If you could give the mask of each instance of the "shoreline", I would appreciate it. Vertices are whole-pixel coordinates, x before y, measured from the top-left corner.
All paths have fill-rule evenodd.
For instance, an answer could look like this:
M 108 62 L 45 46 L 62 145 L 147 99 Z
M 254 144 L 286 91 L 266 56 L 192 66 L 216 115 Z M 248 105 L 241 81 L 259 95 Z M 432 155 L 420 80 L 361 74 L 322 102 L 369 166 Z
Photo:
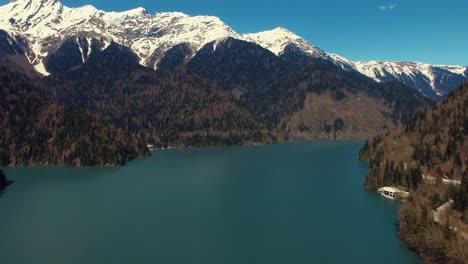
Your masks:
M 192 146 L 170 146 L 166 148 L 160 148 L 148 149 L 149 155 L 147 155 L 128 160 L 124 164 L 118 165 L 107 164 L 105 165 L 79 166 L 77 166 L 66 164 L 50 164 L 46 162 L 42 163 L 24 164 L 0 166 L 0 168 L 20 168 L 49 167 L 77 168 L 118 168 L 126 166 L 130 162 L 144 159 L 150 157 L 155 153 L 166 150 L 175 150 L 179 149 L 183 150 L 190 149 L 210 149 L 233 148 L 256 147 L 271 146 L 298 142 L 296 143 L 305 142 L 338 142 L 361 142 L 365 143 L 366 139 L 313 139 L 309 140 L 289 140 L 273 143 L 258 143 L 258 142 L 239 145 L 210 145 L 198 147 Z

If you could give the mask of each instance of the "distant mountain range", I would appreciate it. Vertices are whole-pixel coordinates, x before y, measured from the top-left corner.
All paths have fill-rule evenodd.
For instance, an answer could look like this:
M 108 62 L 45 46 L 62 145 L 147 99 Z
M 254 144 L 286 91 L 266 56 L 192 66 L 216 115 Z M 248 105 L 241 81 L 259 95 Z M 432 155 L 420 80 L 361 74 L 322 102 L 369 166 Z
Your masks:
M 283 28 L 252 34 L 239 34 L 217 17 L 207 16 L 191 16 L 177 12 L 167 12 L 151 14 L 142 8 L 121 12 L 105 12 L 88 5 L 77 8 L 68 8 L 57 0 L 17 0 L 0 7 L 0 29 L 4 30 L 13 38 L 17 40 L 27 59 L 37 72 L 43 75 L 69 70 L 86 62 L 91 55 L 106 48 L 113 42 L 128 47 L 136 54 L 141 65 L 155 69 L 167 67 L 165 56 L 177 57 L 177 63 L 172 62 L 172 67 L 187 63 L 207 44 L 211 42 L 217 43 L 228 37 L 257 44 L 278 56 L 288 57 L 290 61 L 300 64 L 309 62 L 316 59 L 327 60 L 348 71 L 356 71 L 378 82 L 400 81 L 417 89 L 432 99 L 437 99 L 449 92 L 468 78 L 468 66 L 444 66 L 406 62 L 380 62 L 376 61 L 354 62 L 335 54 L 328 53 L 309 43 L 295 34 Z M 68 64 L 56 66 L 57 61 Z

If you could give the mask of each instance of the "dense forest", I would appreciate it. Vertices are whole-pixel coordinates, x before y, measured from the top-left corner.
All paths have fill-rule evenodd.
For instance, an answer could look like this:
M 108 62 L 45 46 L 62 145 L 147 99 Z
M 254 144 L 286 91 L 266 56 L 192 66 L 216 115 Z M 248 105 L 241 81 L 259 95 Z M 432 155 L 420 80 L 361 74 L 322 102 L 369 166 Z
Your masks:
M 157 72 L 139 65 L 137 57 L 127 48 L 116 44 L 112 45 L 98 55 L 91 58 L 88 62 L 78 69 L 49 77 L 44 80 L 44 88 L 65 104 L 74 105 L 98 114 L 107 120 L 126 130 L 136 133 L 148 142 L 158 144 L 176 146 L 239 145 L 244 144 L 269 143 L 275 140 L 271 133 L 250 113 L 244 109 L 222 89 L 211 82 L 200 78 L 183 67 L 168 71 Z
M 408 202 L 403 204 L 400 213 L 400 235 L 413 248 L 419 252 L 427 263 L 465 263 L 468 255 L 468 242 L 462 238 L 461 232 L 468 234 L 468 88 L 468 81 L 434 106 L 418 113 L 393 130 L 383 135 L 379 135 L 365 145 L 361 151 L 360 157 L 370 163 L 371 170 L 366 179 L 365 185 L 370 188 L 378 188 L 384 186 L 396 186 L 411 192 Z M 453 205 L 446 215 L 443 224 L 434 222 L 433 210 L 452 200 Z M 443 184 L 443 177 L 461 182 L 461 184 Z M 432 175 L 436 178 L 435 182 L 429 181 L 422 175 Z
M 289 63 L 256 45 L 228 38 L 227 43 L 217 45 L 216 52 L 208 45 L 185 66 L 181 65 L 186 54 L 186 46 L 176 47 L 162 58 L 162 66 L 157 72 L 139 65 L 137 56 L 129 49 L 114 43 L 104 50 L 90 57 L 86 63 L 77 68 L 45 78 L 42 86 L 63 103 L 77 106 L 98 114 L 119 127 L 137 134 L 148 142 L 157 144 L 179 146 L 236 145 L 278 142 L 290 139 L 337 138 L 365 138 L 386 130 L 411 113 L 431 102 L 415 90 L 398 83 L 379 84 L 357 73 L 348 73 L 328 62 L 316 61 L 304 68 Z
M 461 180 L 463 174 L 466 170 L 466 165 L 468 149 L 468 84 L 466 83 L 434 106 L 417 113 L 411 118 L 390 132 L 376 137 L 365 145 L 361 152 L 361 159 L 369 160 L 372 170 L 366 182 L 367 186 L 375 188 L 383 185 L 396 184 L 409 189 L 417 189 L 418 185 L 422 180 L 421 174 L 433 171 L 452 179 Z
M 0 132 L 0 166 L 15 165 L 43 165 L 50 164 L 80 166 L 91 166 L 120 165 L 131 159 L 149 154 L 145 144 L 138 137 L 131 135 L 109 123 L 103 121 L 99 118 L 74 107 L 65 106 L 56 102 L 42 90 L 34 85 L 32 81 L 21 75 L 11 72 L 6 67 L 0 67 Z

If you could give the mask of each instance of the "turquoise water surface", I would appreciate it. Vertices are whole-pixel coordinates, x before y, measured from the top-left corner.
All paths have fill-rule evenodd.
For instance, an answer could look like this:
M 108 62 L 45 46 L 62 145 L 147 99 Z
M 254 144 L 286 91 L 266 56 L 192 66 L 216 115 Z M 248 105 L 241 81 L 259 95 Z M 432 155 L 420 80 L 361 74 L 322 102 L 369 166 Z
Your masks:
M 66 168 L 52 167 L 6 168 L 5 173 L 16 182 L 0 198 L 0 264 L 98 264 L 139 263 L 187 264 L 192 263 L 208 264 L 289 263 L 293 264 L 312 263 L 422 263 L 397 237 L 398 204 L 363 188 L 362 184 L 368 167 L 357 159 L 361 141 L 343 142 L 293 142 L 285 144 L 253 147 L 169 150 L 155 152 L 152 157 L 132 162 L 122 168 Z

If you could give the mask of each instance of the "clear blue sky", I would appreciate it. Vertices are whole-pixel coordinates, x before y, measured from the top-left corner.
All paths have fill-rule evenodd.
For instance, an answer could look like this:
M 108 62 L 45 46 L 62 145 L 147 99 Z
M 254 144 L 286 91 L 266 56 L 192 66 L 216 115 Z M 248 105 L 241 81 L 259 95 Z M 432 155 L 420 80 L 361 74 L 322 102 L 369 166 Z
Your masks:
M 61 0 L 67 6 L 73 7 L 90 4 L 104 10 L 120 11 L 141 6 L 146 8 L 149 12 L 172 11 L 179 11 L 192 15 L 213 15 L 219 17 L 239 33 L 256 32 L 282 26 L 296 33 L 325 51 L 337 53 L 353 60 L 395 60 L 418 61 L 439 64 L 449 64 L 468 65 L 468 0 L 397 0 L 393 1 L 381 0 L 287 0 L 280 1 L 238 0 L 130 0 L 126 1 L 106 0 Z M 2 4 L 8 1 L 0 0 Z

